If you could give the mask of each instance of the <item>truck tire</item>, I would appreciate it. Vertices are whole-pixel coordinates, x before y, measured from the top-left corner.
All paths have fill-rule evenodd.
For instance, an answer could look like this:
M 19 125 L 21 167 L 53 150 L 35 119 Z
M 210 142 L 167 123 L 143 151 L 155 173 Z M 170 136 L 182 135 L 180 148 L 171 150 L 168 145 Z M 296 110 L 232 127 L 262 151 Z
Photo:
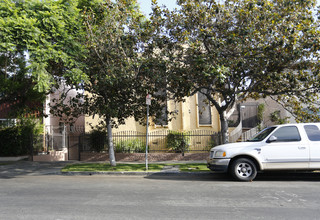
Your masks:
M 256 177 L 257 173 L 257 169 L 255 164 L 252 160 L 245 158 L 238 158 L 231 163 L 230 169 L 229 171 L 233 178 L 239 181 L 251 181 Z

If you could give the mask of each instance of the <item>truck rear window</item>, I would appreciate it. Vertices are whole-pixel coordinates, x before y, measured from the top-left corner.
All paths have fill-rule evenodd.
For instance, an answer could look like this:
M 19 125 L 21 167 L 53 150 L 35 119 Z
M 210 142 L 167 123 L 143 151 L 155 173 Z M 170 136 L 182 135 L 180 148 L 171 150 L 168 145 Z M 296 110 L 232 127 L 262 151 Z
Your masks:
M 319 130 L 318 126 L 314 125 L 305 125 L 304 128 L 310 141 L 320 141 L 320 130 Z

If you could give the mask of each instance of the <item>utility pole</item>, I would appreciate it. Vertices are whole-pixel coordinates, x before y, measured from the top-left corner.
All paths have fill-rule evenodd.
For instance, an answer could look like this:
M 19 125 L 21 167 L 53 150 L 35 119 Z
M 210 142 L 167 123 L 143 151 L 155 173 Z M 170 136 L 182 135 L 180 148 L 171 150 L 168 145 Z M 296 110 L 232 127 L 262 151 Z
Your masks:
M 145 159 L 146 167 L 146 171 L 148 171 L 148 135 L 149 119 L 149 107 L 151 104 L 151 96 L 149 93 L 146 97 L 147 112 L 146 127 L 146 148 Z

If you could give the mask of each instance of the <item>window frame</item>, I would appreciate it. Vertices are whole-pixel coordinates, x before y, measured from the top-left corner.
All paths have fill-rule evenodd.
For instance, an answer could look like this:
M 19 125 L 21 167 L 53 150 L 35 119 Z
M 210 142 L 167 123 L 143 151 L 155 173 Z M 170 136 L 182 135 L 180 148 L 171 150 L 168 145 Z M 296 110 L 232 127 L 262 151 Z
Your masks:
M 280 127 L 273 132 L 270 137 L 269 137 L 267 142 L 269 143 L 280 142 L 299 142 L 303 139 L 301 139 L 301 135 L 299 130 L 297 126 L 292 125 L 290 126 L 286 126 Z M 275 136 L 276 133 L 283 129 L 287 129 L 285 128 L 295 128 L 299 137 L 297 138 L 282 139 L 278 139 L 278 137 L 279 136 Z M 276 137 L 277 139 L 274 141 L 270 140 L 271 137 Z M 289 134 L 291 133 L 290 131 Z

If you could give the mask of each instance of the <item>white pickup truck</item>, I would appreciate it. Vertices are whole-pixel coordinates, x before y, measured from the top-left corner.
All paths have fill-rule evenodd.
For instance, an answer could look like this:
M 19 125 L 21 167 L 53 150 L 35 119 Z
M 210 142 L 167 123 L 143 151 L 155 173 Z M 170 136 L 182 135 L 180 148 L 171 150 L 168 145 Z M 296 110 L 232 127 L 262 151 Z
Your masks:
M 245 142 L 225 144 L 211 148 L 209 159 L 207 161 L 207 165 L 210 170 L 217 172 L 229 172 L 236 180 L 245 181 L 252 181 L 256 176 L 258 171 L 277 170 L 313 170 L 320 169 L 320 123 L 303 123 L 299 124 L 289 124 L 272 126 L 265 129 L 260 132 L 251 139 Z

